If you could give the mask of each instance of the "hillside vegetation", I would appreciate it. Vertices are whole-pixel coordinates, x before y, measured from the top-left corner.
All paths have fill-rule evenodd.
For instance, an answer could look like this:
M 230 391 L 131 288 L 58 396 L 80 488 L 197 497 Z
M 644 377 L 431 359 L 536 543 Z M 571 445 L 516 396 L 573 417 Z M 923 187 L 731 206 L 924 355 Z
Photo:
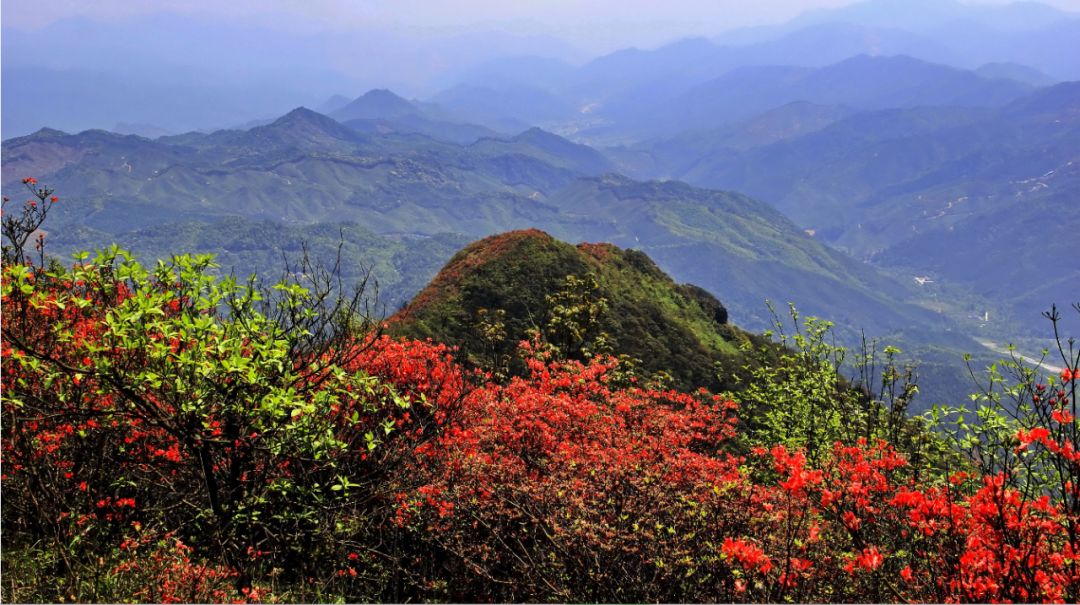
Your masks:
M 96 131 L 71 135 L 49 130 L 4 142 L 4 190 L 17 186 L 16 171 L 39 169 L 68 196 L 54 214 L 53 252 L 62 256 L 111 240 L 147 257 L 165 258 L 170 250 L 187 249 L 197 229 L 220 230 L 257 246 L 243 251 L 225 250 L 220 258 L 226 272 L 276 271 L 279 256 L 295 256 L 300 239 L 311 239 L 319 258 L 330 263 L 335 256 L 333 238 L 342 225 L 357 224 L 367 231 L 343 249 L 350 280 L 371 268 L 388 313 L 410 299 L 463 242 L 508 230 L 538 228 L 568 241 L 604 241 L 645 252 L 672 277 L 721 295 L 737 325 L 760 331 L 773 323 L 764 301 L 795 302 L 806 314 L 833 319 L 842 342 L 856 344 L 863 333 L 892 340 L 927 365 L 924 406 L 960 395 L 967 378 L 954 367 L 963 354 L 982 350 L 952 318 L 967 312 L 967 305 L 990 308 L 972 294 L 952 305 L 946 296 L 931 304 L 906 276 L 887 275 L 824 245 L 767 204 L 736 193 L 695 188 L 678 182 L 643 182 L 611 174 L 591 175 L 609 165 L 595 150 L 535 129 L 509 138 L 487 138 L 465 145 L 412 133 L 363 133 L 310 110 L 298 109 L 270 123 L 248 129 L 148 139 Z M 254 233 L 271 229 L 267 221 L 281 225 L 281 236 L 255 237 Z

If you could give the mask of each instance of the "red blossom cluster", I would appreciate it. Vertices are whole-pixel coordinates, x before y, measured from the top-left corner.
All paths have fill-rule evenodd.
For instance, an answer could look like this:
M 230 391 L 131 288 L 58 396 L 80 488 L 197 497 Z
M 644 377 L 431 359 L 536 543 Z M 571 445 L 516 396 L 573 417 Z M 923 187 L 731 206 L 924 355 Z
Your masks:
M 122 560 L 109 570 L 114 582 L 130 584 L 133 588 L 130 598 L 137 602 L 172 603 L 258 603 L 267 601 L 268 593 L 259 587 L 246 587 L 240 590 L 235 590 L 236 571 L 223 566 L 200 563 L 192 560 L 194 549 L 170 533 L 159 538 L 149 534 L 142 534 L 125 540 L 120 547 L 124 554 Z

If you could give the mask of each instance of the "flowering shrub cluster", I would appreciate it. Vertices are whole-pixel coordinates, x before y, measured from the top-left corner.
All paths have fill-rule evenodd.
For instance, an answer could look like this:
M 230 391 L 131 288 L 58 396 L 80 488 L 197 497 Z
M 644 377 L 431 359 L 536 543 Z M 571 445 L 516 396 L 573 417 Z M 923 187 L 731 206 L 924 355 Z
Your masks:
M 561 359 L 554 348 L 537 341 L 520 344 L 526 372 L 508 379 L 464 371 L 443 344 L 391 339 L 358 318 L 352 305 L 319 284 L 287 282 L 266 289 L 213 276 L 211 259 L 178 257 L 149 271 L 117 248 L 82 257 L 70 268 L 34 260 L 12 243 L 3 266 L 2 447 L 4 598 L 8 600 L 207 602 L 437 600 L 465 601 L 912 602 L 1076 602 L 1080 597 L 1080 449 L 1076 402 L 1080 353 L 1062 348 L 1066 371 L 1046 384 L 1016 363 L 1014 381 L 992 372 L 976 421 L 965 421 L 960 410 L 935 410 L 940 446 L 951 439 L 953 447 L 932 457 L 895 438 L 893 425 L 848 418 L 860 428 L 851 436 L 825 430 L 785 441 L 774 437 L 784 416 L 775 413 L 759 430 L 738 418 L 737 397 L 660 389 L 627 377 L 618 360 L 600 355 L 585 361 Z M 36 228 L 43 194 L 20 222 L 4 223 L 8 242 L 31 241 L 19 229 Z M 786 406 L 801 393 L 769 386 L 751 394 Z M 805 371 L 832 371 L 818 363 Z
M 416 465 L 426 484 L 399 497 L 398 524 L 408 525 L 437 545 L 444 576 L 425 597 L 457 600 L 718 601 L 722 602 L 841 601 L 990 602 L 1075 601 L 1080 584 L 1076 556 L 1075 517 L 1066 504 L 1045 494 L 1032 498 L 1002 475 L 982 475 L 976 466 L 948 474 L 916 467 L 884 440 L 837 443 L 813 465 L 801 449 L 758 446 L 742 457 L 730 452 L 736 404 L 713 396 L 612 389 L 605 383 L 611 364 L 546 363 L 537 359 L 531 377 L 476 390 L 466 399 L 461 423 L 421 449 Z
M 737 475 L 737 459 L 722 450 L 734 433 L 735 403 L 703 392 L 693 394 L 612 387 L 609 379 L 618 362 L 602 358 L 589 363 L 553 360 L 538 352 L 528 360 L 530 375 L 502 384 L 484 384 L 468 393 L 457 421 L 437 439 L 418 448 L 414 471 L 422 484 L 398 495 L 397 524 L 414 528 L 440 549 L 444 576 L 435 586 L 447 587 L 427 598 L 529 600 L 542 596 L 562 600 L 636 600 L 664 598 L 667 588 L 698 581 L 693 572 L 703 564 L 690 559 L 695 538 L 684 531 L 687 527 L 704 527 L 709 521 L 695 504 L 729 497 L 722 491 Z

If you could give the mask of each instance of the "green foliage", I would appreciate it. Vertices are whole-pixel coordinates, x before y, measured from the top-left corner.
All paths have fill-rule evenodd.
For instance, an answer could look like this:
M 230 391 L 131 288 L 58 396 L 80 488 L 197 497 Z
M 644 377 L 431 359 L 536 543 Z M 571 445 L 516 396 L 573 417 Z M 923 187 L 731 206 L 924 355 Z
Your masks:
M 829 451 L 836 442 L 851 443 L 861 438 L 869 442 L 879 439 L 887 440 L 908 456 L 911 462 L 917 463 L 929 456 L 935 440 L 907 414 L 910 403 L 917 390 L 915 368 L 901 365 L 897 357 L 899 349 L 887 345 L 879 354 L 874 343 L 865 342 L 854 360 L 848 360 L 849 350 L 832 340 L 832 323 L 813 317 L 802 318 L 794 306 L 790 304 L 791 334 L 775 314 L 775 332 L 767 333 L 777 339 L 779 353 L 770 358 L 761 355 L 769 349 L 758 349 L 758 362 L 737 395 L 747 412 L 743 416 L 748 425 L 745 435 L 749 446 L 780 444 L 790 449 L 806 451 L 812 461 Z M 845 379 L 844 372 L 856 370 L 856 378 Z M 747 355 L 756 353 L 748 348 Z
M 945 437 L 954 449 L 964 454 L 979 471 L 991 476 L 1002 475 L 1009 486 L 1019 489 L 1027 496 L 1036 497 L 1045 494 L 1062 501 L 1073 511 L 1080 512 L 1080 495 L 1072 487 L 1080 477 L 1080 465 L 1071 457 L 1080 445 L 1080 428 L 1075 421 L 1077 384 L 1073 371 L 1080 363 L 1080 353 L 1073 340 L 1063 341 L 1059 333 L 1062 316 L 1055 307 L 1044 315 L 1054 323 L 1056 351 L 1043 350 L 1042 359 L 1060 361 L 1064 369 L 1058 374 L 1024 359 L 1010 346 L 1010 356 L 978 371 L 969 358 L 968 367 L 978 391 L 971 394 L 967 405 L 936 406 L 925 414 L 926 419 Z M 1073 306 L 1080 313 L 1080 305 Z
M 329 264 L 337 259 L 343 284 L 355 284 L 366 280 L 378 286 L 366 291 L 374 313 L 393 312 L 403 305 L 433 277 L 443 263 L 469 241 L 465 237 L 447 234 L 418 238 L 405 238 L 378 235 L 355 223 L 324 224 L 309 226 L 295 226 L 232 217 L 214 223 L 188 222 L 142 228 L 111 235 L 105 232 L 85 227 L 77 227 L 50 234 L 49 250 L 58 257 L 68 257 L 88 244 L 102 240 L 123 242 L 132 253 L 143 259 L 169 259 L 173 250 L 184 250 L 190 253 L 214 253 L 219 273 L 235 273 L 242 278 L 253 274 L 265 277 L 281 276 L 283 257 L 295 257 L 305 253 L 319 262 Z
M 602 296 L 599 284 L 593 275 L 586 275 L 582 277 L 567 274 L 563 287 L 546 297 L 548 317 L 544 330 L 546 341 L 565 357 L 573 358 L 588 357 L 597 352 L 604 352 L 608 336 L 600 331 L 600 320 L 608 310 L 608 300 Z

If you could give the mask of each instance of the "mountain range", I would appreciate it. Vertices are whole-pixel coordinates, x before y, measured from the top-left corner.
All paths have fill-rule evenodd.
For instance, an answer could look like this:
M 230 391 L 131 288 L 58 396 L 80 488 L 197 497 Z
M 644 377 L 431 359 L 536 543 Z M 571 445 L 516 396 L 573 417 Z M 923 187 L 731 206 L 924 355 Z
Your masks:
M 960 309 L 926 306 L 926 296 L 907 281 L 881 272 L 825 245 L 768 205 L 738 193 L 701 189 L 677 182 L 638 181 L 611 173 L 612 163 L 596 150 L 535 128 L 508 138 L 484 138 L 465 145 L 413 133 L 370 133 L 358 131 L 317 112 L 299 108 L 268 124 L 247 129 L 185 134 L 154 139 L 96 131 L 68 135 L 51 129 L 4 142 L 3 179 L 5 194 L 18 186 L 21 176 L 34 173 L 64 196 L 51 221 L 49 249 L 61 255 L 114 240 L 145 256 L 164 256 L 171 251 L 211 249 L 226 236 L 230 244 L 220 249 L 223 269 L 277 276 L 282 255 L 296 254 L 302 241 L 311 240 L 323 260 L 331 256 L 344 223 L 350 276 L 360 279 L 369 267 L 380 284 L 380 299 L 390 312 L 412 296 L 463 241 L 512 229 L 539 228 L 570 241 L 602 241 L 643 250 L 678 280 L 694 283 L 721 296 L 736 325 L 761 330 L 773 322 L 764 300 L 797 302 L 804 313 L 831 318 L 847 341 L 856 341 L 860 330 L 918 348 L 945 345 L 953 362 L 961 351 L 979 348 L 952 319 Z
M 1039 314 L 1050 302 L 1069 303 L 1077 299 L 1080 268 L 1067 262 L 1051 275 L 1031 270 L 1053 259 L 1067 259 L 1080 224 L 1074 213 L 1059 211 L 1070 204 L 1080 182 L 1080 84 L 1066 83 L 1040 89 L 997 108 L 945 106 L 901 108 L 852 113 L 844 107 L 790 104 L 725 131 L 700 130 L 644 145 L 635 152 L 621 150 L 625 170 L 639 176 L 678 178 L 697 185 L 738 190 L 768 201 L 817 237 L 860 258 L 913 275 L 967 286 L 980 295 L 1007 304 L 1035 333 L 1043 327 Z M 747 142 L 746 132 L 759 133 L 756 141 Z
M 182 135 L 151 140 L 96 131 L 68 135 L 49 130 L 5 142 L 3 180 L 7 190 L 25 174 L 37 174 L 71 201 L 58 208 L 54 227 L 58 232 L 75 225 L 115 234 L 175 222 L 215 222 L 231 217 L 296 225 L 354 221 L 377 233 L 427 237 L 444 231 L 479 237 L 512 228 L 540 227 L 567 239 L 608 241 L 653 250 L 659 260 L 698 259 L 705 249 L 712 254 L 710 266 L 687 265 L 686 271 L 713 276 L 697 282 L 707 287 L 723 283 L 733 309 L 746 310 L 751 325 L 764 325 L 762 300 L 787 295 L 822 313 L 828 306 L 813 303 L 816 279 L 835 282 L 829 294 L 847 293 L 875 309 L 857 313 L 875 330 L 904 315 L 892 302 L 903 290 L 867 267 L 821 245 L 769 206 L 738 194 L 698 189 L 676 182 L 640 182 L 608 173 L 612 165 L 597 151 L 536 129 L 506 139 L 486 138 L 464 146 L 415 134 L 364 134 L 324 116 L 301 107 L 269 124 L 244 130 Z M 785 266 L 782 274 L 767 279 L 754 267 L 758 264 Z
M 1015 80 L 984 77 L 975 72 L 929 63 L 907 56 L 880 56 L 858 55 L 818 69 L 788 65 L 744 66 L 675 94 L 680 87 L 647 85 L 648 92 L 632 91 L 625 96 L 612 99 L 594 113 L 608 121 L 599 131 L 604 134 L 617 133 L 639 139 L 662 133 L 726 126 L 755 116 L 765 110 L 796 102 L 838 106 L 861 110 L 924 106 L 990 107 L 1003 105 L 1032 91 L 1034 86 Z M 581 136 L 593 136 L 587 129 Z

